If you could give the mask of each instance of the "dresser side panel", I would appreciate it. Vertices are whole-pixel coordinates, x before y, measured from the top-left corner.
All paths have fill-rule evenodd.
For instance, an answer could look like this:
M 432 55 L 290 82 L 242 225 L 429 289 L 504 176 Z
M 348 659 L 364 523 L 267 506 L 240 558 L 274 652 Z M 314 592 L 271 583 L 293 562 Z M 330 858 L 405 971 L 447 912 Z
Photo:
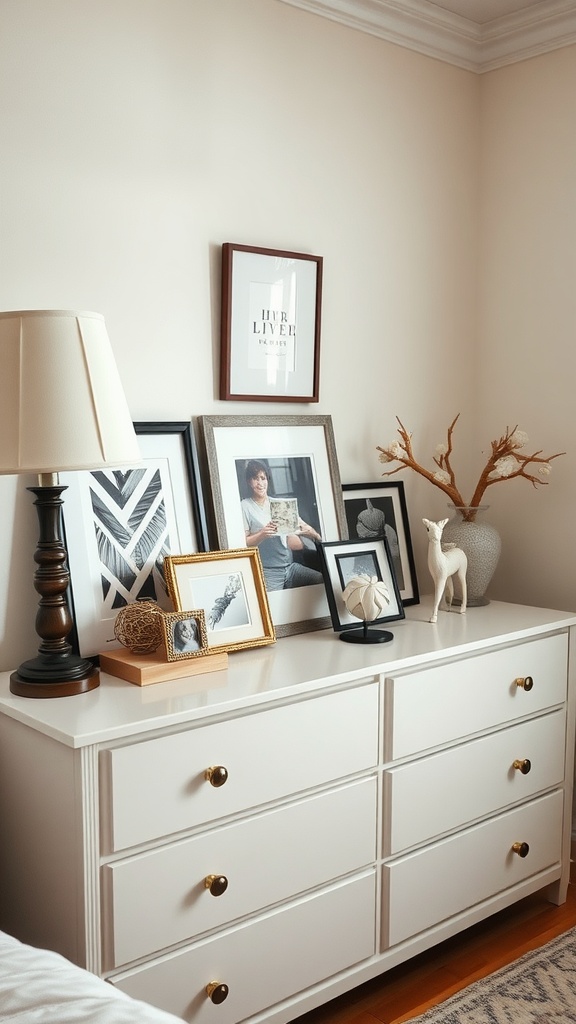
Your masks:
M 11 719 L 0 716 L 0 814 L 1 830 L 0 853 L 0 928 L 27 943 L 52 949 L 83 966 L 85 954 L 83 928 L 83 912 L 79 895 L 83 890 L 81 865 L 82 829 L 78 822 L 77 783 L 74 751 Z

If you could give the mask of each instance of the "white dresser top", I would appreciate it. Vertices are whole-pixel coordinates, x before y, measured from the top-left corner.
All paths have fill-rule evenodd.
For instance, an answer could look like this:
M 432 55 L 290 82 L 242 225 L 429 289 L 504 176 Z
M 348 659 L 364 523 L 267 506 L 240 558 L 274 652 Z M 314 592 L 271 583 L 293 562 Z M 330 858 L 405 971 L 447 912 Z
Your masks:
M 466 614 L 439 612 L 437 624 L 430 624 L 431 599 L 425 597 L 421 604 L 406 609 L 406 619 L 387 625 L 394 637 L 390 643 L 370 645 L 344 644 L 333 630 L 322 630 L 280 639 L 273 645 L 229 654 L 228 669 L 140 687 L 102 672 L 100 687 L 85 694 L 53 699 L 32 699 L 12 695 L 9 690 L 9 673 L 0 673 L 0 712 L 74 748 L 114 740 L 163 727 L 173 726 L 345 683 L 362 675 L 370 677 L 431 664 L 447 657 L 464 656 L 498 644 L 517 642 L 576 625 L 575 613 L 493 602 L 484 607 L 469 609 Z

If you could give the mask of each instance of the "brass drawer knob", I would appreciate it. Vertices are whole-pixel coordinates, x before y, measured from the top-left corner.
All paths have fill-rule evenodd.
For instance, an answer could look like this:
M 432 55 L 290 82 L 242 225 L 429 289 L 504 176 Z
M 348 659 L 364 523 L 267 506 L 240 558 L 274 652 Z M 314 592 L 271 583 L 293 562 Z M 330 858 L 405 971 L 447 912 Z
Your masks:
M 216 981 L 211 981 L 206 987 L 206 992 L 211 1001 L 215 1004 L 218 1005 L 225 1001 L 229 993 L 229 989 L 227 985 Z
M 205 778 L 213 787 L 218 788 L 224 785 L 228 779 L 228 772 L 226 768 L 220 765 L 209 767 L 205 772 Z
M 531 761 L 528 759 L 516 759 L 513 763 L 513 768 L 520 771 L 523 775 L 527 775 L 531 770 Z
M 523 689 L 527 692 L 533 688 L 533 677 L 528 676 L 516 678 L 515 682 L 518 687 Z
M 527 857 L 529 850 L 529 845 L 525 842 L 515 842 L 512 847 L 512 851 L 516 854 L 521 858 Z
M 205 887 L 209 890 L 211 895 L 217 897 L 223 894 L 226 890 L 228 886 L 228 881 L 227 876 L 211 874 L 205 878 Z

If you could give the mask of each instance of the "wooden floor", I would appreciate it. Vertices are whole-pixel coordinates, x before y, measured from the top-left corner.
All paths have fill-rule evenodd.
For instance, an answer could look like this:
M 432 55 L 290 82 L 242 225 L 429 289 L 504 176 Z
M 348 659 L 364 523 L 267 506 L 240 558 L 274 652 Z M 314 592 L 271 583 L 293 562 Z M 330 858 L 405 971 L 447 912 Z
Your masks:
M 567 902 L 559 907 L 548 902 L 543 894 L 538 893 L 499 913 L 354 990 L 298 1018 L 299 1024 L 399 1024 L 416 1016 L 478 979 L 487 975 L 576 925 L 576 872 L 573 871 Z

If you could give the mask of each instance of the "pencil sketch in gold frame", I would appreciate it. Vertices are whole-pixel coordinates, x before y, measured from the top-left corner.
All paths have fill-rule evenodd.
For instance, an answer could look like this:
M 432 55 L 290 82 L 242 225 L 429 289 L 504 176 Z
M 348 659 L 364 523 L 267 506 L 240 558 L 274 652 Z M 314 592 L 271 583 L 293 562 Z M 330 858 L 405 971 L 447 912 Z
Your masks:
M 191 659 L 208 654 L 208 643 L 205 616 L 203 608 L 191 610 L 165 613 L 161 617 L 163 636 L 167 659 L 170 662 Z
M 255 548 L 244 548 L 185 555 L 170 556 L 165 559 L 164 567 L 167 586 L 175 609 L 182 612 L 191 607 L 202 609 L 205 616 L 208 647 L 210 651 L 233 651 L 273 643 L 276 638 L 268 603 L 259 551 Z

